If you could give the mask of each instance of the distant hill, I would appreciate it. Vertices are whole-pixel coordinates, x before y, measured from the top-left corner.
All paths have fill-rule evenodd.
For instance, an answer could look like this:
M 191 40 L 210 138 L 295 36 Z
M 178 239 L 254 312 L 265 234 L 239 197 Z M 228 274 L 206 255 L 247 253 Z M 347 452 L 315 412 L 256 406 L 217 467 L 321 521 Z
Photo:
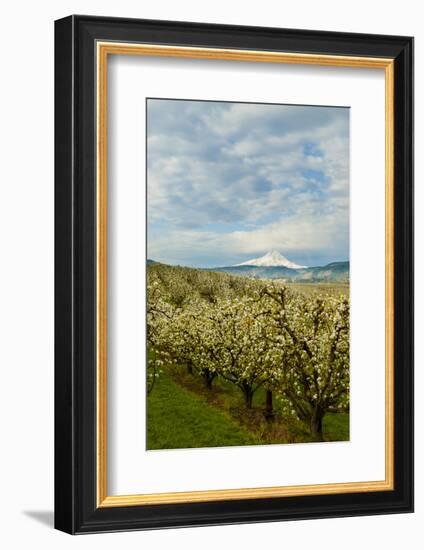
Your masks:
M 323 266 L 295 269 L 282 266 L 264 266 L 244 265 L 223 267 L 211 268 L 207 268 L 208 271 L 221 272 L 258 279 L 280 279 L 295 282 L 315 283 L 316 282 L 349 282 L 349 261 L 343 262 L 334 262 Z
M 323 266 L 310 267 L 294 269 L 280 265 L 274 266 L 241 265 L 207 268 L 196 268 L 204 271 L 220 272 L 233 275 L 257 279 L 276 279 L 291 282 L 301 283 L 344 282 L 349 282 L 349 261 L 333 262 Z M 160 263 L 151 259 L 147 259 L 147 265 L 154 265 Z

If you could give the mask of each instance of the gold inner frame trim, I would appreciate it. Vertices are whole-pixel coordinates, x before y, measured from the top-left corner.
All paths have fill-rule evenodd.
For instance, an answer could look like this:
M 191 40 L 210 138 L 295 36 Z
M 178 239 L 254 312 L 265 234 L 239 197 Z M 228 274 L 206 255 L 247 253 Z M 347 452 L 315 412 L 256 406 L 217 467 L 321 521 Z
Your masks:
M 230 500 L 383 491 L 394 490 L 394 134 L 394 59 L 380 58 L 291 53 L 228 49 L 165 46 L 160 45 L 98 41 L 96 45 L 97 63 L 97 176 L 97 339 L 96 343 L 97 377 L 97 507 L 112 507 Z M 373 481 L 234 489 L 108 496 L 107 488 L 107 81 L 107 63 L 109 55 L 129 55 L 257 62 L 357 68 L 384 69 L 385 73 L 385 283 L 385 440 L 385 480 Z

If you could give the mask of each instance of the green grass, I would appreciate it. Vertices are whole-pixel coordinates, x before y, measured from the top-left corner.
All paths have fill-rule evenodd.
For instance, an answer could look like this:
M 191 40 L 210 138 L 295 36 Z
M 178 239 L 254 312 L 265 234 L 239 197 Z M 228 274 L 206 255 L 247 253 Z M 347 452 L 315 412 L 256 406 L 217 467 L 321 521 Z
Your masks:
M 175 383 L 167 374 L 163 373 L 156 383 L 153 390 L 147 400 L 147 450 L 164 449 L 235 446 L 258 444 L 258 440 L 246 430 L 241 427 L 223 412 L 208 403 L 203 397 L 183 388 Z
M 185 367 L 181 365 L 175 368 L 166 368 L 159 378 L 147 400 L 147 449 L 166 449 L 211 447 L 308 442 L 312 441 L 307 429 L 301 422 L 291 418 L 283 418 L 277 401 L 275 402 L 276 422 L 268 424 L 263 417 L 263 408 L 265 393 L 262 388 L 255 394 L 251 411 L 245 408 L 241 392 L 231 383 L 219 378 L 214 381 L 212 391 L 206 389 L 200 377 L 187 372 Z M 328 413 L 323 420 L 324 440 L 329 441 L 349 441 L 349 413 Z
M 323 419 L 323 431 L 325 439 L 332 441 L 349 441 L 349 413 L 327 413 Z
M 204 397 L 208 403 L 223 410 L 257 438 L 263 444 L 273 444 L 312 441 L 310 434 L 302 423 L 291 418 L 282 418 L 279 401 L 274 397 L 274 408 L 278 421 L 275 425 L 268 425 L 263 416 L 263 410 L 265 402 L 265 388 L 259 388 L 254 394 L 252 410 L 247 411 L 240 390 L 233 384 L 220 377 L 216 378 L 213 383 L 213 390 L 209 391 L 204 386 L 202 379 L 198 376 L 188 373 L 185 367 L 180 365 L 169 373 L 181 388 L 181 386 Z M 349 441 L 349 413 L 327 413 L 323 420 L 323 432 L 325 441 Z

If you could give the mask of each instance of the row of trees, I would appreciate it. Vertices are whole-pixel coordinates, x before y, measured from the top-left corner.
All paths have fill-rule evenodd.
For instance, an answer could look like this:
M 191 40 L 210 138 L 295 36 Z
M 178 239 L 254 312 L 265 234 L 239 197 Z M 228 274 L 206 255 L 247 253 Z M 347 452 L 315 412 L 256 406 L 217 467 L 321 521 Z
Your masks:
M 219 376 L 233 383 L 242 393 L 247 407 L 252 407 L 253 397 L 261 386 L 267 391 L 265 414 L 269 418 L 273 417 L 272 400 L 273 394 L 284 400 L 292 411 L 309 429 L 314 440 L 322 440 L 322 419 L 327 412 L 346 410 L 349 405 L 349 302 L 345 296 L 306 295 L 288 289 L 280 284 L 261 282 L 181 268 L 154 267 L 149 269 L 148 292 L 148 339 L 152 357 L 149 361 L 148 387 L 150 391 L 163 364 L 174 363 L 187 366 L 190 371 L 202 377 L 207 388 L 211 389 L 215 378 Z

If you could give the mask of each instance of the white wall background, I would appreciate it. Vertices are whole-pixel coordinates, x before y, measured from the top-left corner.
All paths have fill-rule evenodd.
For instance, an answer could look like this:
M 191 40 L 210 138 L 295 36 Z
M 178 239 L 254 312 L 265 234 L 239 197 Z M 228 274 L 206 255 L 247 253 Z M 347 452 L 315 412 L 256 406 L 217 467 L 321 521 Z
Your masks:
M 52 529 L 53 484 L 53 65 L 53 20 L 73 13 L 301 28 L 343 31 L 413 35 L 416 39 L 416 206 L 416 281 L 424 278 L 424 217 L 419 213 L 424 197 L 422 185 L 424 167 L 421 152 L 424 148 L 423 119 L 424 76 L 424 30 L 419 2 L 412 0 L 376 2 L 357 0 L 351 2 L 302 0 L 284 3 L 268 0 L 252 3 L 245 0 L 202 2 L 198 0 L 157 0 L 143 3 L 126 0 L 24 1 L 16 0 L 2 6 L 0 83 L 0 259 L 0 366 L 2 375 L 0 383 L 0 542 L 4 548 L 112 548 L 116 545 L 126 548 L 210 548 L 240 546 L 245 550 L 263 545 L 301 549 L 310 546 L 318 550 L 370 548 L 378 546 L 388 550 L 403 547 L 414 550 L 422 548 L 424 513 L 424 403 L 420 389 L 424 385 L 423 360 L 424 307 L 422 285 L 416 287 L 416 427 L 416 514 L 405 515 L 279 523 L 71 537 Z

